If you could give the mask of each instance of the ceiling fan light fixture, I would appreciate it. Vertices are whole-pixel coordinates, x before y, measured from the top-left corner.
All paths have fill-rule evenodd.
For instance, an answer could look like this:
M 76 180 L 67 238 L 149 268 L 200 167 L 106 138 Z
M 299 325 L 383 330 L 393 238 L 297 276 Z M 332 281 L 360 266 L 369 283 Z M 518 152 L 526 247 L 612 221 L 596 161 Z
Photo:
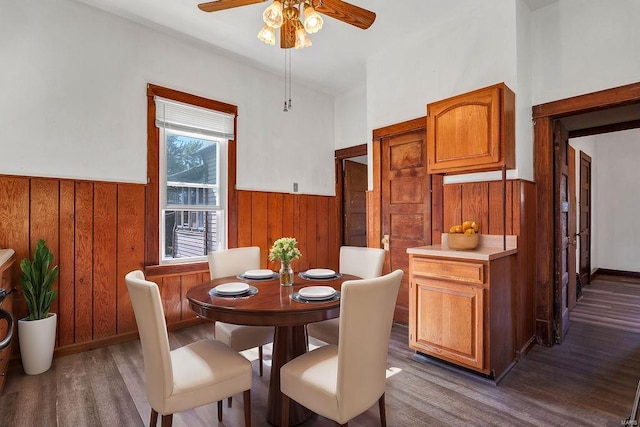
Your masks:
M 323 19 L 318 12 L 314 9 L 312 5 L 306 2 L 304 9 L 304 27 L 307 32 L 311 34 L 318 32 L 322 28 L 323 24 Z
M 265 24 L 273 28 L 280 28 L 284 22 L 283 9 L 282 3 L 278 0 L 274 0 L 272 4 L 266 8 L 263 14 L 263 19 Z
M 259 32 L 257 36 L 259 40 L 260 40 L 269 45 L 275 45 L 276 36 L 275 29 L 266 24 L 265 24 Z
M 311 40 L 306 31 L 300 22 L 301 21 L 297 21 L 296 29 L 295 34 L 295 49 L 299 49 L 303 48 L 310 47 L 312 44 Z

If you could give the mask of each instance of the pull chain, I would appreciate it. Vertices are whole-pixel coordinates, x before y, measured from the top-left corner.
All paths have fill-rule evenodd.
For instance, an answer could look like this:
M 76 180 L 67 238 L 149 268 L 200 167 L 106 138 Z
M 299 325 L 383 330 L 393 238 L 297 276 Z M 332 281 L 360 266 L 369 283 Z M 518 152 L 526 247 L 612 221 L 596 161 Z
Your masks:
M 283 112 L 288 112 L 287 99 L 287 52 L 285 49 L 285 54 L 284 75 L 284 105 Z
M 289 62 L 289 94 L 288 107 L 289 111 L 292 107 L 291 94 L 291 82 L 292 78 L 291 69 L 291 49 L 288 49 L 287 52 L 288 52 Z

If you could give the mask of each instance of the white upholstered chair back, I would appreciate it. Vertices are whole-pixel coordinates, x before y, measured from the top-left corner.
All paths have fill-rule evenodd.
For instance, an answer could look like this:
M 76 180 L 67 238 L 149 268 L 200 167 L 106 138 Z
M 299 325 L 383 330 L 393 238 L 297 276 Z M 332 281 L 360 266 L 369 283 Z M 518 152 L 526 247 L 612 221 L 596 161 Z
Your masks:
M 337 397 L 342 419 L 349 419 L 365 411 L 385 393 L 387 359 L 388 349 L 396 301 L 403 273 L 401 269 L 377 278 L 345 282 L 341 288 L 340 331 L 338 349 L 338 370 Z
M 208 254 L 208 258 L 210 274 L 212 280 L 223 277 L 238 275 L 250 270 L 260 268 L 260 247 L 243 247 L 217 251 L 213 251 Z
M 385 250 L 378 248 L 359 247 L 347 246 L 340 247 L 340 273 L 352 275 L 365 279 L 379 277 L 382 273 L 385 256 Z
M 150 405 L 154 408 L 162 407 L 165 399 L 171 394 L 173 387 L 173 374 L 167 330 L 160 294 L 157 284 L 146 280 L 142 271 L 136 270 L 127 274 L 125 278 L 138 327 L 143 354 L 145 381 L 147 395 Z

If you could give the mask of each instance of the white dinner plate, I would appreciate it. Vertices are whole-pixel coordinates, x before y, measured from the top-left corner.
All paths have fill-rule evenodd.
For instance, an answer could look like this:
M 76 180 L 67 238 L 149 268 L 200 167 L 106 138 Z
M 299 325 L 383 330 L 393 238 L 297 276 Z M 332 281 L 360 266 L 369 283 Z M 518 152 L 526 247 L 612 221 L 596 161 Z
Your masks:
M 229 282 L 231 283 L 226 283 L 219 285 L 214 288 L 217 293 L 221 295 L 236 295 L 241 294 L 249 290 L 249 286 L 247 283 L 239 282 Z
M 250 270 L 245 272 L 244 275 L 247 278 L 259 279 L 270 278 L 273 276 L 273 271 L 268 269 L 261 269 L 257 270 Z
M 322 278 L 331 277 L 336 275 L 336 272 L 334 270 L 318 268 L 319 269 L 310 269 L 305 272 L 306 277 L 317 278 Z
M 336 293 L 335 289 L 329 286 L 311 286 L 300 289 L 298 293 L 301 297 L 305 299 L 312 300 L 327 299 L 332 297 Z

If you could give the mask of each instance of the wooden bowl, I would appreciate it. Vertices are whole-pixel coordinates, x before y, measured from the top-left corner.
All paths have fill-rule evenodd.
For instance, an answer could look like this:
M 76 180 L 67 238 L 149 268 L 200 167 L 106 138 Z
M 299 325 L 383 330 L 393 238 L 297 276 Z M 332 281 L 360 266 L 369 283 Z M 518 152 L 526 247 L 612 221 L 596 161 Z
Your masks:
M 448 245 L 450 249 L 459 250 L 470 250 L 474 249 L 478 246 L 479 238 L 479 234 L 448 233 Z

